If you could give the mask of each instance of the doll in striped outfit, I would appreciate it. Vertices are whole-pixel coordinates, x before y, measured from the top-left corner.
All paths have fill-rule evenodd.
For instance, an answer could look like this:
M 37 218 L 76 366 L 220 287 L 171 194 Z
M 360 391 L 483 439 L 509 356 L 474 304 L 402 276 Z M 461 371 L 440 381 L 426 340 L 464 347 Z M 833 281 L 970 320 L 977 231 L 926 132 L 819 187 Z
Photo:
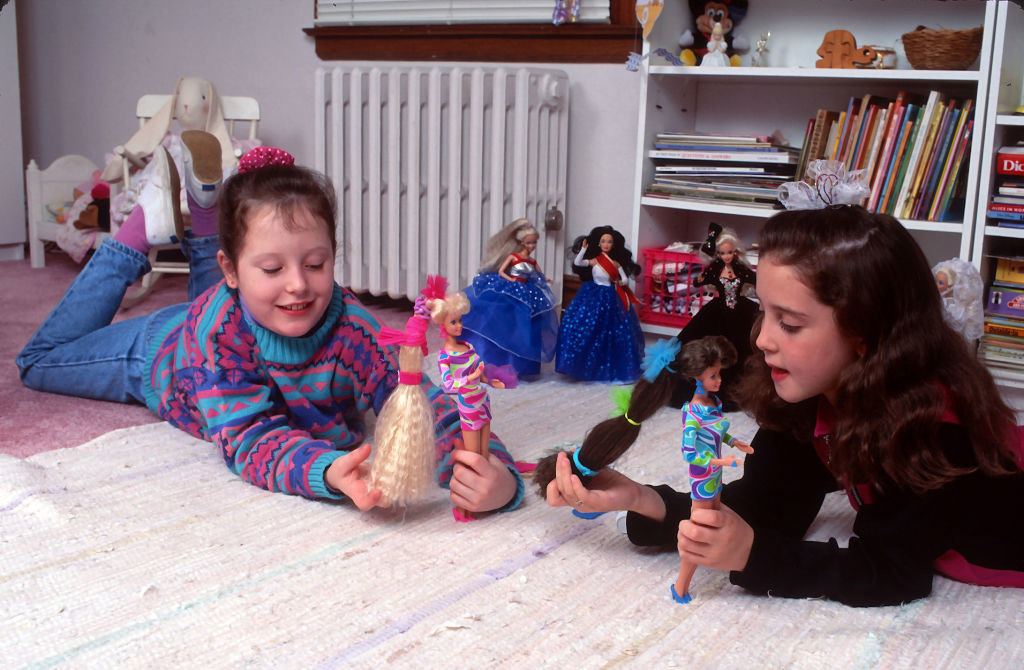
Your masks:
M 431 314 L 431 320 L 440 326 L 445 342 L 438 355 L 438 364 L 443 391 L 456 395 L 464 448 L 488 458 L 491 416 L 489 398 L 483 385 L 488 384 L 496 388 L 505 388 L 506 384 L 501 380 L 486 376 L 484 364 L 471 345 L 459 339 L 462 334 L 462 316 L 470 310 L 469 300 L 462 291 L 445 295 L 442 288 L 441 295 L 428 297 L 427 304 Z M 458 521 L 468 521 L 474 519 L 469 512 L 456 508 L 453 513 Z

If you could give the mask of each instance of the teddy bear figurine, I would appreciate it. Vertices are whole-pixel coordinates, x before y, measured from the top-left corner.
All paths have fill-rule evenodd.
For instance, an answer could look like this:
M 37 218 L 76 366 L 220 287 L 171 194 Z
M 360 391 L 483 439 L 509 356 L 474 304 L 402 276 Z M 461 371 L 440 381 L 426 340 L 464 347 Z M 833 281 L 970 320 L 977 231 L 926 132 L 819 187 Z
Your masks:
M 748 8 L 748 0 L 689 0 L 688 4 L 692 12 L 695 30 L 686 29 L 680 37 L 678 43 L 681 48 L 680 58 L 685 65 L 698 65 L 709 55 L 709 43 L 720 45 L 719 39 L 724 40 L 725 46 L 724 54 L 726 62 L 722 62 L 723 55 L 718 48 L 713 55 L 716 64 L 738 66 L 742 63 L 737 51 L 746 51 L 750 45 L 749 39 L 735 32 L 735 27 L 744 17 Z M 721 26 L 716 32 L 716 24 Z M 720 38 L 715 34 L 720 31 Z

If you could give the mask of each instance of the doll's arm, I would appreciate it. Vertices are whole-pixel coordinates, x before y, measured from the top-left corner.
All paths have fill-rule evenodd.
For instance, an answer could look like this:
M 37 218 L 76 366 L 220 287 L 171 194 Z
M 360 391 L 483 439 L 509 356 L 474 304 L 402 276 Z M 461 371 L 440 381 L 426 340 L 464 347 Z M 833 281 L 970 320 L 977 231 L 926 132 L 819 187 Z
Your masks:
M 506 272 L 509 266 L 513 263 L 514 259 L 514 255 L 510 254 L 505 260 L 499 268 L 497 272 L 502 278 L 508 281 L 515 281 L 515 279 Z
M 580 250 L 577 254 L 573 262 L 574 266 L 585 267 L 592 265 L 592 261 L 584 258 L 587 249 L 586 240 L 584 240 L 582 246 Z
M 451 367 L 443 358 L 439 353 L 438 364 L 438 368 L 441 379 L 441 387 L 445 393 L 453 393 L 457 392 L 459 386 L 456 382 L 455 377 L 452 372 Z
M 690 464 L 700 466 L 704 466 L 708 465 L 711 459 L 711 455 L 705 450 L 699 449 L 699 444 L 696 438 L 700 428 L 700 423 L 687 412 L 687 417 L 684 423 L 682 442 L 683 446 L 682 448 L 684 459 Z
M 733 436 L 727 432 L 723 434 L 723 442 L 729 446 L 737 449 L 747 454 L 753 453 L 753 449 L 748 443 Z

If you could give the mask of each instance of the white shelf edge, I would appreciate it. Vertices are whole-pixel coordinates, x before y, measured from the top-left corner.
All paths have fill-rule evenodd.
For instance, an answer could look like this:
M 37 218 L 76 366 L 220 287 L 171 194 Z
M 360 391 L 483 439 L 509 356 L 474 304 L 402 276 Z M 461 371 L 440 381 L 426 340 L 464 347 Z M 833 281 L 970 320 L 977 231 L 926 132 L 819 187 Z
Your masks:
M 676 336 L 682 329 L 682 327 L 673 327 L 656 324 L 652 324 L 641 321 L 640 323 L 641 329 L 644 333 L 655 335 L 670 336 Z
M 672 209 L 744 216 L 767 219 L 779 212 L 785 210 L 747 207 L 739 205 L 724 205 L 696 200 L 676 199 L 665 199 L 646 196 L 641 198 L 641 205 Z M 961 234 L 963 233 L 963 223 L 934 222 L 934 221 L 900 219 L 903 226 L 909 230 Z
M 985 364 L 997 386 L 1001 386 L 1007 388 L 1024 389 L 1024 372 L 1015 372 L 996 366 Z M 984 359 L 981 359 L 984 364 Z
M 684 210 L 691 211 L 699 211 L 722 214 L 728 214 L 740 216 L 747 216 L 757 218 L 769 218 L 781 210 L 765 208 L 747 207 L 740 205 L 729 205 L 719 204 L 690 199 L 665 199 L 647 196 L 642 196 L 641 201 L 642 205 Z
M 996 119 L 997 125 L 1010 126 L 1024 126 L 1024 115 L 1004 114 L 997 114 Z
M 993 225 L 985 225 L 985 237 L 998 237 L 1009 238 L 1024 239 L 1024 229 L 1001 227 Z
M 885 80 L 898 81 L 979 82 L 980 72 L 976 70 L 924 70 L 902 69 L 886 70 L 870 69 L 800 68 L 758 68 L 746 66 L 737 67 L 705 68 L 693 66 L 653 65 L 648 68 L 649 73 L 653 75 L 686 76 L 706 78 L 727 78 L 809 79 L 856 80 L 872 81 Z

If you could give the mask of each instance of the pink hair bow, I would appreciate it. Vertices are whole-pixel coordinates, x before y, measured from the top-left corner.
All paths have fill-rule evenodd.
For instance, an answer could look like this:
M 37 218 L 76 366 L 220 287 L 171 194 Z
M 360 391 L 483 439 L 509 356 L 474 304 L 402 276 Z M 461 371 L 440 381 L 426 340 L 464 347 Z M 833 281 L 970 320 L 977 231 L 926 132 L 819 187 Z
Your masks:
M 295 161 L 293 156 L 285 150 L 275 147 L 260 146 L 252 149 L 241 156 L 239 160 L 238 173 L 244 173 L 265 167 L 275 165 L 290 166 L 294 165 Z

